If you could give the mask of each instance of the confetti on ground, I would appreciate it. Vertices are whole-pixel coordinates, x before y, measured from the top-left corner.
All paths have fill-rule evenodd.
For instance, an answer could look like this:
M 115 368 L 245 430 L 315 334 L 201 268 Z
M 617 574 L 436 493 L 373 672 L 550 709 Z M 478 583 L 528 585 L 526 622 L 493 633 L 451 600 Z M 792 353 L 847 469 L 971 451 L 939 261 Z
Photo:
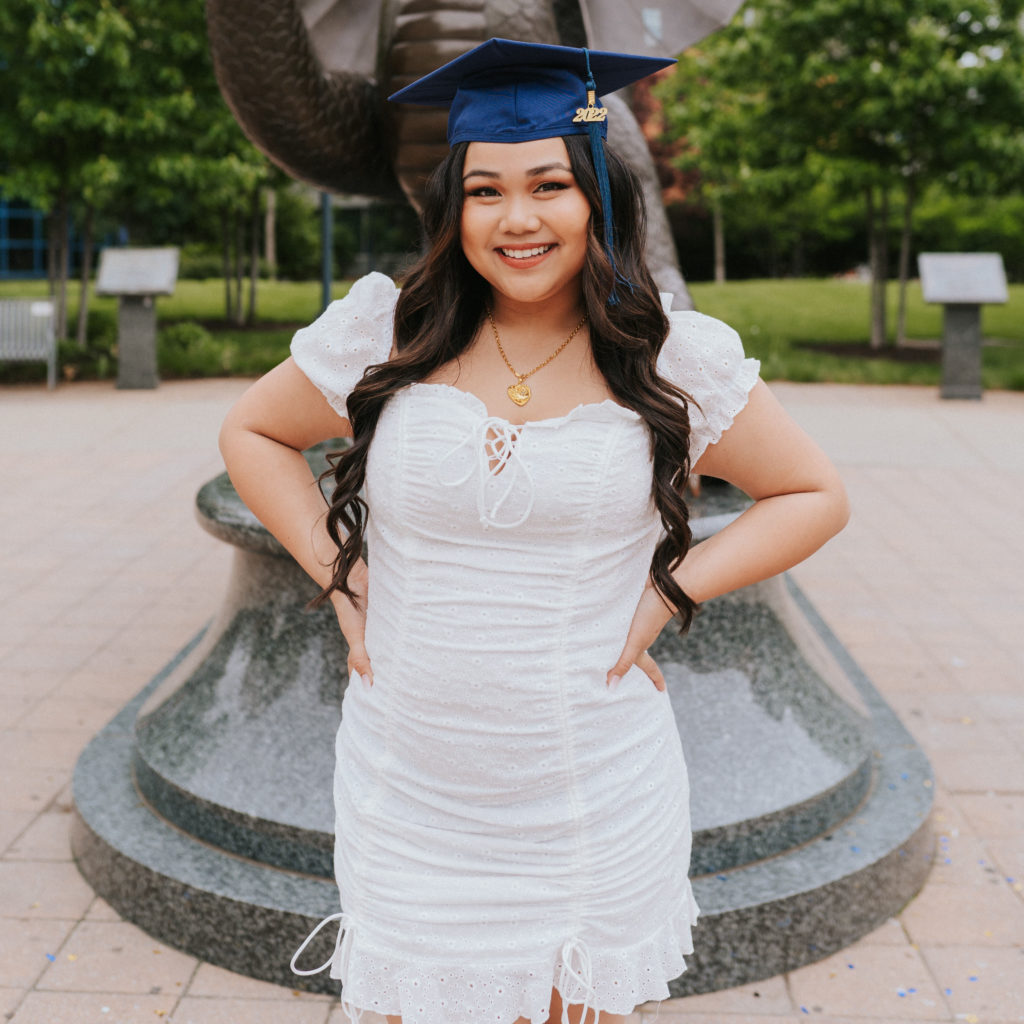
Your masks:
M 945 991 L 945 995 L 950 996 L 952 995 L 952 988 L 947 987 L 944 991 Z
M 76 961 L 78 958 L 77 954 L 68 954 L 67 959 L 72 962 Z
M 728 876 L 723 874 L 720 874 L 716 876 L 716 878 L 721 881 L 726 881 Z
M 978 980 L 978 976 L 969 976 L 968 980 L 972 982 L 977 982 Z
M 967 1024 L 979 1024 L 979 1019 L 977 1015 L 973 1014 L 967 1014 L 965 1018 Z
M 899 997 L 904 999 L 908 993 L 904 989 L 900 988 L 896 990 Z
M 45 955 L 46 959 L 51 962 L 55 962 L 56 958 L 53 954 L 48 953 L 46 954 Z
M 850 847 L 851 851 L 855 853 L 859 853 L 861 851 L 860 850 L 859 846 L 855 845 L 851 845 Z
M 808 1010 L 805 1006 L 801 1006 L 800 1009 L 803 1014 L 809 1014 Z
M 854 964 L 850 963 L 847 964 L 848 969 L 854 970 Z

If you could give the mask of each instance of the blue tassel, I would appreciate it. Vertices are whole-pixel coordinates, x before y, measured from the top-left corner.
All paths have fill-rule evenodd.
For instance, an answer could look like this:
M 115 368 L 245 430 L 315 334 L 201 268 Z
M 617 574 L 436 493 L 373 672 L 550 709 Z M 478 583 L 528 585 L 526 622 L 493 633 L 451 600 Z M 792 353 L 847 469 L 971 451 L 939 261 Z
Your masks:
M 620 275 L 615 262 L 615 241 L 610 187 L 604 149 L 604 140 L 601 134 L 601 122 L 587 122 L 586 126 L 589 136 L 593 163 L 598 184 L 603 214 L 604 234 L 604 247 L 613 272 L 613 285 L 608 301 L 610 305 L 618 305 L 616 283 L 624 284 L 632 293 L 634 289 L 632 282 Z M 589 51 L 584 49 L 587 72 L 586 89 L 596 91 L 596 87 L 590 68 Z

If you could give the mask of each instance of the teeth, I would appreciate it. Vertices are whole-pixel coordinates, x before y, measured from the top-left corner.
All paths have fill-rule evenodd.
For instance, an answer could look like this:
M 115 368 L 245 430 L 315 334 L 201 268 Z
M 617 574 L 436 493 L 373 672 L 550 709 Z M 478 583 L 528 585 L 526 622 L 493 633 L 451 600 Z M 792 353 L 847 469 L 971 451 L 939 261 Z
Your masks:
M 499 250 L 504 255 L 510 258 L 517 259 L 524 259 L 543 254 L 553 248 L 553 245 L 546 245 L 528 249 L 512 250 L 503 248 Z

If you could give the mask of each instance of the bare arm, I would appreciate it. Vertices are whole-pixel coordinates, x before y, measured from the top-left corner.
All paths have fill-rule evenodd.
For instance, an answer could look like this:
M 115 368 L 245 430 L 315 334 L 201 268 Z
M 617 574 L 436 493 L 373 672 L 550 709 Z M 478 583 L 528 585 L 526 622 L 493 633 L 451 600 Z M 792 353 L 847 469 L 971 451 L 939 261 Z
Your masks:
M 814 441 L 787 414 L 764 383 L 759 381 L 751 392 L 748 403 L 717 443 L 706 450 L 694 470 L 731 482 L 756 500 L 755 504 L 730 525 L 692 548 L 672 575 L 697 603 L 767 578 L 785 570 L 809 556 L 845 525 L 849 512 L 845 490 L 835 468 Z M 664 678 L 646 651 L 671 617 L 671 612 L 650 585 L 640 601 L 621 657 L 608 673 L 609 684 L 635 663 L 647 672 L 659 689 L 664 689 Z
M 338 414 L 290 358 L 249 387 L 228 413 L 220 432 L 220 448 L 232 482 L 243 501 L 321 588 L 329 583 L 336 549 L 325 528 L 326 505 L 302 451 L 332 437 L 352 436 L 350 422 Z M 364 644 L 365 614 L 336 592 L 331 599 L 350 649 L 348 669 L 373 680 Z M 350 582 L 365 606 L 366 566 L 362 563 L 354 569 Z

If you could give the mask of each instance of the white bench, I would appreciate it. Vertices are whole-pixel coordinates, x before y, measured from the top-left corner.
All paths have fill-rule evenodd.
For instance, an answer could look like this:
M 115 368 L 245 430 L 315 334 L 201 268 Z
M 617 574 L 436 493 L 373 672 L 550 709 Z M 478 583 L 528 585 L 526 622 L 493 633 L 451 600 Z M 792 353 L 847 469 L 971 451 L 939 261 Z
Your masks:
M 46 361 L 48 370 L 47 377 L 48 388 L 52 389 L 56 386 L 57 348 L 54 325 L 54 305 L 52 301 L 31 299 L 0 299 L 0 361 Z

